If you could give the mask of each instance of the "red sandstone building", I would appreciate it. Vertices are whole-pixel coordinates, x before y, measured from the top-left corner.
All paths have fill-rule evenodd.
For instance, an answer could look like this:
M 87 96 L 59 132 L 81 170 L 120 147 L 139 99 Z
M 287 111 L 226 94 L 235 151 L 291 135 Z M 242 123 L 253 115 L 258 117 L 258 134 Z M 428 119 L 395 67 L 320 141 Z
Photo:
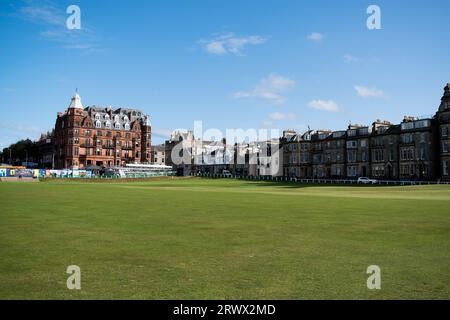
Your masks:
M 54 137 L 54 159 L 56 168 L 77 168 L 82 169 L 91 166 L 104 166 L 109 167 L 122 166 L 128 163 L 149 163 L 151 159 L 151 128 L 150 117 L 144 114 L 141 110 L 131 109 L 91 106 L 84 108 L 79 95 L 75 93 L 67 110 L 63 113 L 58 113 L 55 126 Z

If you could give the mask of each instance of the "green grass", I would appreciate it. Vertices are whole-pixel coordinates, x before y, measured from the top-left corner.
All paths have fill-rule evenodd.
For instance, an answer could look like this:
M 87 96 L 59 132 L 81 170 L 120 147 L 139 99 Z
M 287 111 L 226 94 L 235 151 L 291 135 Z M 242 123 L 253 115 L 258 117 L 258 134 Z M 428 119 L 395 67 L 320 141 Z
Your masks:
M 450 186 L 367 187 L 345 186 L 309 186 L 226 180 L 186 179 L 128 183 L 86 183 L 80 182 L 0 183 L 0 299 L 249 299 L 450 299 Z M 73 264 L 81 267 L 81 290 L 67 290 L 66 285 L 66 267 Z M 381 290 L 368 290 L 366 268 L 373 263 L 381 268 Z

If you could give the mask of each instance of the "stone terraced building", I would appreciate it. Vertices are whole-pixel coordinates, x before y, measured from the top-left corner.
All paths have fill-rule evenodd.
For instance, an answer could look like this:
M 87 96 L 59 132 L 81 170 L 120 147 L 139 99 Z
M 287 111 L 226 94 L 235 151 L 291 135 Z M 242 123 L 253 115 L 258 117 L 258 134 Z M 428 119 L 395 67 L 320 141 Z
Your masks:
M 378 179 L 433 180 L 450 180 L 450 155 L 449 151 L 450 139 L 450 83 L 444 87 L 444 94 L 436 114 L 428 117 L 417 117 L 405 116 L 401 124 L 393 124 L 387 121 L 376 120 L 371 126 L 355 125 L 349 125 L 347 129 L 338 131 L 316 130 L 300 134 L 290 131 L 285 131 L 283 136 L 280 140 L 283 147 L 284 167 L 284 176 L 300 178 L 320 178 L 351 179 L 359 177 L 369 177 Z

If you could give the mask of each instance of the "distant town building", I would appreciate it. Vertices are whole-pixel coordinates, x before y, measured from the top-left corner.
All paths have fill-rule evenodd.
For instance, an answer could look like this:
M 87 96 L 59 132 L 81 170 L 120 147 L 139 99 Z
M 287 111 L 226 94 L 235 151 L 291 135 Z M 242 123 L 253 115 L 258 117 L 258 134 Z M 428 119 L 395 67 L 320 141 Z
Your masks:
M 446 84 L 448 85 L 444 89 L 444 94 L 441 100 L 440 106 L 436 116 L 438 124 L 438 130 L 439 144 L 438 146 L 440 162 L 439 167 L 440 176 L 446 180 L 450 180 L 450 153 L 449 149 L 450 143 L 450 84 Z
M 225 172 L 241 176 L 282 176 L 290 178 L 304 178 L 353 179 L 366 176 L 371 178 L 391 180 L 439 180 L 450 181 L 450 83 L 445 86 L 438 110 L 435 115 L 423 117 L 405 116 L 401 123 L 395 124 L 388 121 L 376 120 L 370 125 L 349 124 L 346 130 L 309 130 L 302 134 L 287 129 L 280 138 L 261 142 L 257 141 L 229 145 L 224 141 L 203 141 L 195 137 L 192 131 L 183 132 L 175 131 L 163 145 L 151 146 L 151 125 L 149 116 L 136 109 L 91 106 L 84 108 L 79 95 L 74 95 L 68 108 L 64 113 L 58 113 L 54 130 L 42 136 L 35 144 L 39 166 L 49 168 L 86 168 L 90 166 L 123 166 L 130 163 L 163 165 L 172 166 L 178 175 L 209 174 L 220 174 Z
M 165 164 L 165 146 L 163 143 L 162 145 L 158 145 L 152 146 L 152 155 L 151 160 L 152 164 L 166 165 Z
M 54 136 L 54 131 L 41 134 L 40 138 L 35 142 L 37 154 L 37 160 L 41 168 L 54 168 L 54 146 L 53 142 Z
M 63 113 L 58 113 L 55 126 L 53 139 L 54 149 L 54 162 L 56 168 L 86 168 L 90 166 L 122 166 L 128 163 L 149 163 L 151 159 L 151 128 L 150 117 L 138 109 L 102 107 L 95 106 L 83 107 L 80 96 L 76 93 L 73 97 L 67 110 Z
M 194 138 L 193 131 L 182 132 L 176 131 L 171 134 L 170 139 L 165 142 L 166 165 L 172 165 L 179 175 L 189 175 L 197 173 L 221 173 L 225 170 L 228 170 L 232 162 L 233 146 L 227 145 L 225 140 L 217 141 L 207 141 Z
M 211 173 L 220 174 L 224 169 L 235 175 L 248 176 L 278 176 L 314 179 L 355 179 L 359 177 L 369 177 L 377 179 L 396 180 L 400 179 L 411 180 L 450 180 L 450 84 L 446 84 L 438 111 L 434 116 L 420 117 L 405 116 L 401 124 L 393 124 L 388 121 L 376 120 L 370 125 L 349 124 L 346 130 L 331 131 L 327 130 L 309 130 L 302 134 L 287 129 L 278 141 L 244 143 L 227 146 L 225 142 L 197 141 L 191 132 L 183 133 L 176 132 L 165 144 L 166 164 L 172 165 L 171 154 L 174 148 L 185 155 L 184 163 L 176 165 L 178 174 L 185 175 L 197 173 Z M 267 146 L 274 146 L 280 144 L 281 151 L 276 161 Z M 184 147 L 180 147 L 180 142 L 184 142 Z
M 305 178 L 320 178 L 353 179 L 359 177 L 369 177 L 379 179 L 432 180 L 441 179 L 450 180 L 449 170 L 450 158 L 449 148 L 450 140 L 450 83 L 444 87 L 444 94 L 438 111 L 434 116 L 420 117 L 405 116 L 401 124 L 393 124 L 387 121 L 376 120 L 371 126 L 356 125 L 350 124 L 346 130 L 338 131 L 328 131 L 324 130 L 310 131 L 302 135 L 287 130 L 281 139 L 284 153 L 284 175 L 288 177 Z
M 225 172 L 235 175 L 264 176 L 282 176 L 282 162 L 277 155 L 279 144 L 279 138 L 267 141 L 257 141 L 232 145 L 226 143 L 225 139 L 218 141 L 207 141 L 195 138 L 192 131 L 184 132 L 177 131 L 172 133 L 170 139 L 166 141 L 165 145 L 166 159 L 166 164 L 172 165 L 179 175 L 208 174 L 222 174 Z

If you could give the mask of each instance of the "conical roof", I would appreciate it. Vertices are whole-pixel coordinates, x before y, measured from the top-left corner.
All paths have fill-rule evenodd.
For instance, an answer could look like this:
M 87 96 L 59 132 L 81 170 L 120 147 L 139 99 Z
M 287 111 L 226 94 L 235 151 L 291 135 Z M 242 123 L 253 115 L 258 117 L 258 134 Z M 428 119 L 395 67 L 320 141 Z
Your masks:
M 72 97 L 70 105 L 69 104 L 69 109 L 72 108 L 79 109 L 83 109 L 83 106 L 81 102 L 81 99 L 78 93 L 74 93 L 76 94 Z

